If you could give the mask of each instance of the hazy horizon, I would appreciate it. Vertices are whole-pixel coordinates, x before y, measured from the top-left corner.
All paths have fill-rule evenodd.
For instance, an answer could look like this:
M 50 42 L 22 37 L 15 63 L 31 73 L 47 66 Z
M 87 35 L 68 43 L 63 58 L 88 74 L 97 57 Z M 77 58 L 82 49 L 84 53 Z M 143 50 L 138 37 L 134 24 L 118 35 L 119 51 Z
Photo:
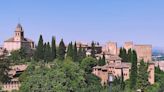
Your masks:
M 73 0 L 46 0 L 23 0 L 25 1 L 17 0 L 12 1 L 8 0 L 5 0 L 0 2 L 0 35 L 1 33 L 0 40 L 0 45 L 2 45 L 3 41 L 13 36 L 15 28 L 20 21 L 21 24 L 25 32 L 25 37 L 30 38 L 37 42 L 41 33 L 46 41 L 51 41 L 51 36 L 56 36 L 58 43 L 62 37 L 66 43 L 77 40 L 78 41 L 87 42 L 91 42 L 92 40 L 97 41 L 103 44 L 109 41 L 119 42 L 117 43 L 121 45 L 126 41 L 132 41 L 137 44 L 151 44 L 155 47 L 160 47 L 164 48 L 164 44 L 162 39 L 164 39 L 163 32 L 164 26 L 164 1 L 160 0 L 156 1 L 148 0 L 139 0 L 135 1 L 125 0 L 124 1 L 120 0 L 116 1 L 117 0 L 106 0 L 102 1 L 96 0 L 77 0 L 79 1 Z

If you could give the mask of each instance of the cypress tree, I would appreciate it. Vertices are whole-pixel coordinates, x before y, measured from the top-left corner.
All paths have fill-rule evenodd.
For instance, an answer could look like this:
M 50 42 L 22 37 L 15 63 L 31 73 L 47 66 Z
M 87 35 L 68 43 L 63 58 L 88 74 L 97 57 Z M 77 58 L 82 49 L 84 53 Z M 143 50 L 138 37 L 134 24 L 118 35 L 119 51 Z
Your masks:
M 85 59 L 86 55 L 86 51 L 85 48 L 82 49 L 83 56 Z
M 131 62 L 132 62 L 132 58 L 131 60 L 132 54 L 133 54 L 131 49 L 128 50 L 128 56 L 127 54 L 128 60 L 126 61 Z
M 132 64 L 131 68 L 130 79 L 130 87 L 131 89 L 135 89 L 136 88 L 137 78 L 137 55 L 135 50 L 134 49 L 131 53 L 131 55 L 129 56 L 132 56 L 128 58 L 131 59 Z
M 121 82 L 120 80 L 121 84 L 120 86 L 123 91 L 125 89 L 125 85 L 124 78 L 123 68 L 121 68 Z
M 125 48 L 123 48 L 122 51 L 122 56 L 123 62 L 127 62 L 128 58 L 127 60 L 127 53 Z
M 105 53 L 103 53 L 102 62 L 102 66 L 106 64 L 105 55 Z
M 103 57 L 102 58 L 100 57 L 98 61 L 98 65 L 100 66 L 104 66 L 106 63 L 105 58 L 105 54 L 103 52 Z
M 78 52 L 78 61 L 81 62 L 85 57 L 85 52 L 81 46 L 81 44 L 80 44 Z
M 98 65 L 101 66 L 102 58 L 100 57 L 98 61 Z
M 73 46 L 72 42 L 70 43 L 69 44 L 67 50 L 67 57 L 71 57 L 73 60 Z
M 95 45 L 94 41 L 92 41 L 91 46 L 91 57 L 95 58 Z
M 51 59 L 54 60 L 55 59 L 57 55 L 56 54 L 56 42 L 55 37 L 52 37 L 51 48 Z
M 48 41 L 46 48 L 46 54 L 44 55 L 47 55 L 47 60 L 48 62 L 51 61 L 51 50 L 50 43 Z
M 140 63 L 138 70 L 137 81 L 137 88 L 140 89 L 142 90 L 140 91 L 144 91 L 145 88 L 149 85 L 149 81 L 148 80 L 149 74 L 147 70 L 148 70 L 148 65 L 146 63 L 145 64 L 143 60 L 141 60 Z
M 66 48 L 63 40 L 62 38 L 59 44 L 58 55 L 59 60 L 64 60 L 66 51 Z
M 77 62 L 78 57 L 76 56 L 78 56 L 77 53 L 77 48 L 76 43 L 75 41 L 73 52 L 73 61 L 76 62 Z
M 123 58 L 121 57 L 123 57 L 122 52 L 122 46 L 119 51 L 119 57 Z
M 47 43 L 44 43 L 43 48 L 44 53 L 44 57 L 42 58 L 44 58 L 44 62 L 46 62 L 46 61 L 47 57 L 46 59 L 47 54 L 46 50 L 47 52 L 46 47 L 47 49 Z
M 40 35 L 38 43 L 35 54 L 35 59 L 38 60 L 43 60 L 44 58 L 44 50 L 43 43 L 43 39 L 42 35 Z

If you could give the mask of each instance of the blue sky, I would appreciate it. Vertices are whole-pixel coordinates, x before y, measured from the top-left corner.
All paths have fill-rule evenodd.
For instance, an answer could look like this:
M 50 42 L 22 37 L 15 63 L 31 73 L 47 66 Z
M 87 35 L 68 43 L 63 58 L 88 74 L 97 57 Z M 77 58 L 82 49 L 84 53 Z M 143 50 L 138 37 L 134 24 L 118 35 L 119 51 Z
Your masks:
M 62 37 L 65 42 L 73 41 L 77 40 L 78 41 L 89 42 L 93 40 L 98 42 L 103 43 L 110 41 L 115 41 L 122 45 L 126 41 L 133 41 L 139 44 L 152 44 L 153 46 L 164 47 L 164 5 L 164 0 L 1 0 L 0 5 L 0 43 L 2 45 L 4 40 L 12 36 L 16 26 L 19 21 L 22 25 L 25 32 L 25 36 L 32 39 L 37 42 L 39 35 L 43 34 L 45 41 L 51 40 L 51 36 L 56 36 L 58 42 Z

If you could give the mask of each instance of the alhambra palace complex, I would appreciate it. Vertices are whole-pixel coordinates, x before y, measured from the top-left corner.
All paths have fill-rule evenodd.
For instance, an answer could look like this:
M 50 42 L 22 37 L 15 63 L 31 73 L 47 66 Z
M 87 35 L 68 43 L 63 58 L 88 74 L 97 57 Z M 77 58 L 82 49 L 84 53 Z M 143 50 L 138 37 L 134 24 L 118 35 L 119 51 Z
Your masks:
M 94 74 L 100 78 L 102 83 L 107 83 L 108 78 L 108 74 L 111 74 L 115 76 L 121 76 L 122 71 L 123 72 L 124 80 L 130 79 L 129 78 L 131 66 L 131 63 L 126 63 L 121 61 L 122 59 L 118 56 L 119 54 L 119 49 L 116 42 L 108 42 L 105 46 L 101 47 L 103 46 L 96 45 L 96 47 L 95 47 L 98 52 L 96 55 L 97 58 L 102 57 L 104 52 L 106 60 L 106 65 L 102 66 L 95 66 L 93 69 L 93 74 Z M 24 37 L 24 31 L 21 25 L 19 24 L 18 24 L 15 30 L 14 36 L 5 41 L 4 40 L 4 44 L 1 48 L 0 46 L 0 56 L 1 56 L 7 53 L 10 53 L 11 51 L 18 50 L 22 47 L 26 49 L 29 52 L 35 49 L 33 41 L 29 39 Z M 137 45 L 132 43 L 134 42 L 124 42 L 126 43 L 122 46 L 128 51 L 130 49 L 132 49 L 136 51 L 138 57 L 138 61 L 139 63 L 142 58 L 149 66 L 148 68 L 149 74 L 149 80 L 150 84 L 154 84 L 154 73 L 155 65 L 152 61 L 152 46 L 150 45 Z M 7 90 L 10 91 L 14 89 L 18 90 L 20 86 L 19 80 L 13 79 L 13 83 L 8 83 L 3 85 L 3 90 Z M 27 65 L 18 65 L 16 66 L 11 66 L 12 69 L 9 73 L 11 77 L 15 75 L 17 71 L 19 71 L 23 72 L 27 67 Z M 90 47 L 92 46 L 85 44 L 81 43 L 78 43 L 77 46 L 77 48 L 79 44 L 84 48 L 86 48 L 86 54 L 89 55 L 90 55 Z

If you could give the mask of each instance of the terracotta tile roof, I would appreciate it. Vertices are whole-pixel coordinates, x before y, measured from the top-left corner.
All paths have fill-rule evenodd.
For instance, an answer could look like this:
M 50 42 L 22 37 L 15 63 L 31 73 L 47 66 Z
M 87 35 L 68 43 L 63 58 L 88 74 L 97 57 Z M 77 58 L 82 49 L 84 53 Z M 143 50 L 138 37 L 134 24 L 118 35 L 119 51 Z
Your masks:
M 25 38 L 20 42 L 33 42 L 31 39 Z M 3 42 L 14 42 L 14 37 L 10 38 Z
M 4 41 L 7 42 L 13 42 L 14 41 L 14 37 L 10 38 Z
M 111 56 L 106 59 L 112 61 L 117 60 L 123 60 L 118 56 Z
M 121 62 L 123 63 L 110 63 L 108 66 L 107 64 L 103 66 L 96 66 L 92 68 L 103 69 L 104 70 L 105 69 L 112 68 L 110 67 L 117 68 L 130 68 L 131 67 L 131 63 L 125 63 Z

